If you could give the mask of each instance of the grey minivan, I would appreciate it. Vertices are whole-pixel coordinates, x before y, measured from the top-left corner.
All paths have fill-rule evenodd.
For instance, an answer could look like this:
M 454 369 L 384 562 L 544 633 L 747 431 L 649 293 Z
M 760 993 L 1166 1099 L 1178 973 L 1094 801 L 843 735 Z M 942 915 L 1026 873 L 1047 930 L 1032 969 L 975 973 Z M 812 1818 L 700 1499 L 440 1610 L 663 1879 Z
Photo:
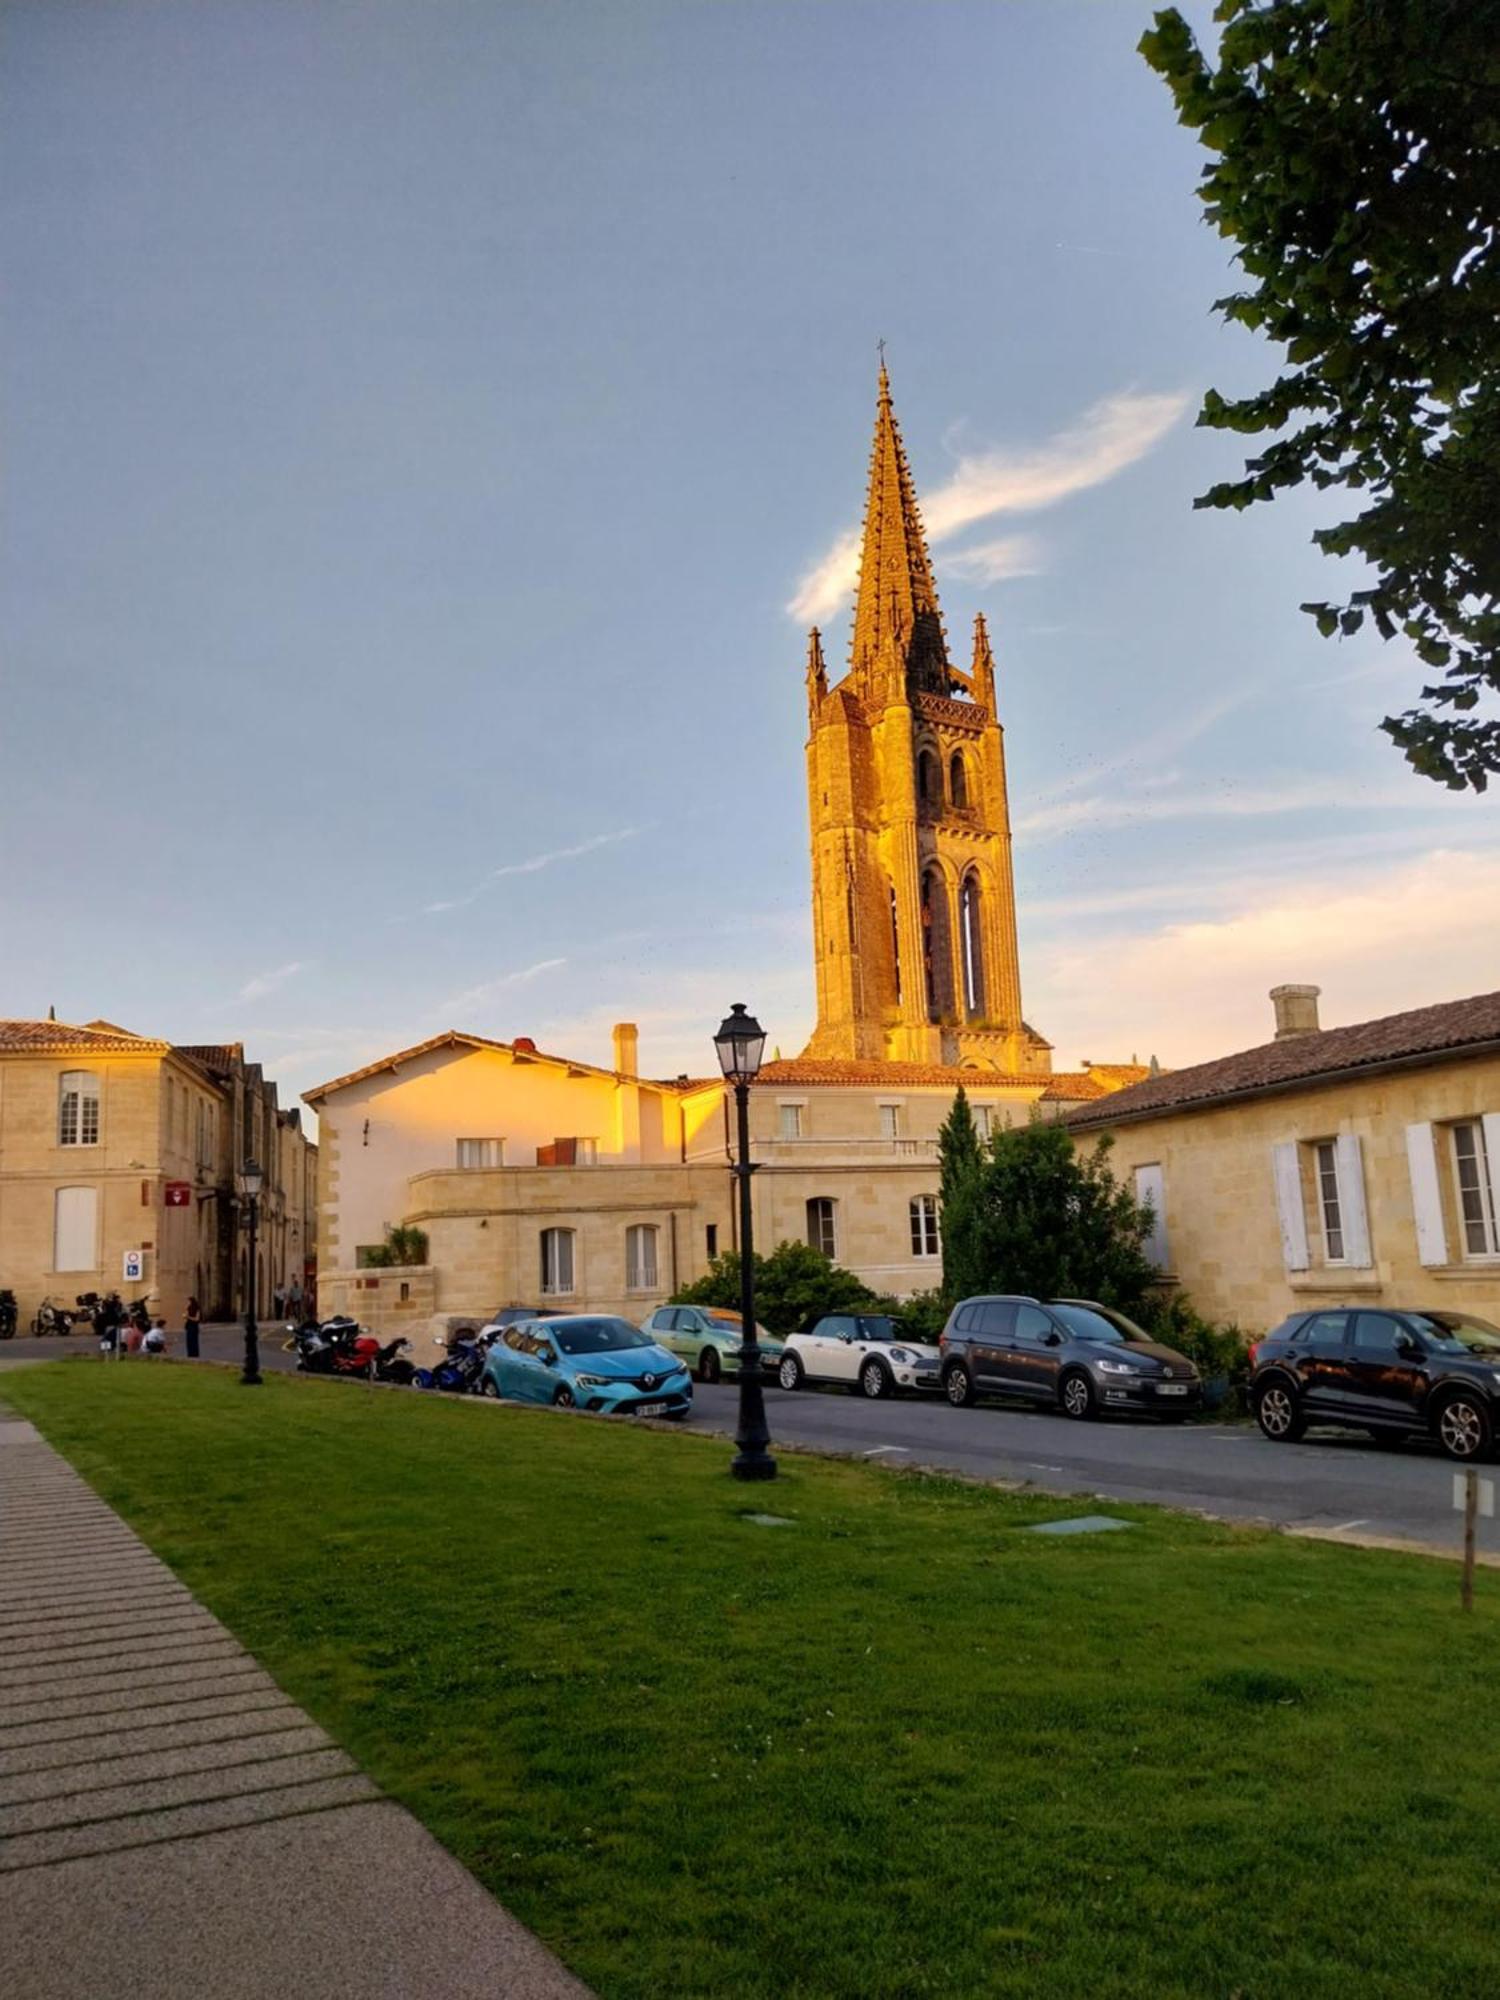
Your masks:
M 1092 1301 L 993 1295 L 962 1300 L 954 1307 L 940 1339 L 942 1385 L 950 1404 L 962 1408 L 982 1395 L 1012 1397 L 1055 1408 L 1074 1419 L 1089 1419 L 1118 1408 L 1177 1420 L 1202 1406 L 1202 1381 L 1192 1361 L 1158 1342 L 1123 1314 Z

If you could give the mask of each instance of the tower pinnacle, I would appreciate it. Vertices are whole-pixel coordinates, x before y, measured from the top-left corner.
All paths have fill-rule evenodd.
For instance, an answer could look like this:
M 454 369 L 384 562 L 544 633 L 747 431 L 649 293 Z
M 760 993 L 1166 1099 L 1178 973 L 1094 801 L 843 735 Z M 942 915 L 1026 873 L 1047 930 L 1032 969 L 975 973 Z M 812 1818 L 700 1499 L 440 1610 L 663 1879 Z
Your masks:
M 913 484 L 892 405 L 888 373 L 882 355 L 850 664 L 855 675 L 867 684 L 878 671 L 883 657 L 901 666 L 908 689 L 947 694 L 949 689 L 948 659 L 934 579 Z

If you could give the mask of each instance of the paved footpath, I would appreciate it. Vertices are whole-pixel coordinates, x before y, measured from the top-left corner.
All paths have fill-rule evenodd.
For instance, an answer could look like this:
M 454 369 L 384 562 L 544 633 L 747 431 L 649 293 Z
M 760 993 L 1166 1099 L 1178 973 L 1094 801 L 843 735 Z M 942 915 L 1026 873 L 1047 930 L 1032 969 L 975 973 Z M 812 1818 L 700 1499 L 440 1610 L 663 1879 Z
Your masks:
M 306 2000 L 584 2000 L 588 1992 L 420 1826 L 352 1763 L 28 1423 L 0 1407 L 0 1995 L 19 2000 Z

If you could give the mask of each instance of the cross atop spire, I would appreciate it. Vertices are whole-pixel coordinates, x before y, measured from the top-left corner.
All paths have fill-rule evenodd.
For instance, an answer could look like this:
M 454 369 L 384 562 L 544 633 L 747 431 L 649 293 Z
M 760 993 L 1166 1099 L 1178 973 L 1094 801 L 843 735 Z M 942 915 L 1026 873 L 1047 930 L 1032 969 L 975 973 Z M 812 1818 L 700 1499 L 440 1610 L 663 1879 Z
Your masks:
M 876 414 L 851 657 L 852 671 L 863 679 L 869 677 L 888 648 L 904 670 L 907 688 L 947 694 L 950 686 L 948 659 L 934 579 L 912 480 L 893 409 L 882 344 Z

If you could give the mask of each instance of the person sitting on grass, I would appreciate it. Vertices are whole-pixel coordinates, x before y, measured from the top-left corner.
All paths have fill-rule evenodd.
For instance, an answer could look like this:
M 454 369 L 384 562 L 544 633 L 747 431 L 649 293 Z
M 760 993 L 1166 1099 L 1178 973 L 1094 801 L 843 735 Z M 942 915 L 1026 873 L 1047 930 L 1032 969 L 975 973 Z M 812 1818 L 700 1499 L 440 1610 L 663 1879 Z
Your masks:
M 160 1355 L 166 1351 L 167 1342 L 166 1321 L 162 1318 L 157 1318 L 147 1332 L 142 1337 L 141 1350 L 148 1355 Z

